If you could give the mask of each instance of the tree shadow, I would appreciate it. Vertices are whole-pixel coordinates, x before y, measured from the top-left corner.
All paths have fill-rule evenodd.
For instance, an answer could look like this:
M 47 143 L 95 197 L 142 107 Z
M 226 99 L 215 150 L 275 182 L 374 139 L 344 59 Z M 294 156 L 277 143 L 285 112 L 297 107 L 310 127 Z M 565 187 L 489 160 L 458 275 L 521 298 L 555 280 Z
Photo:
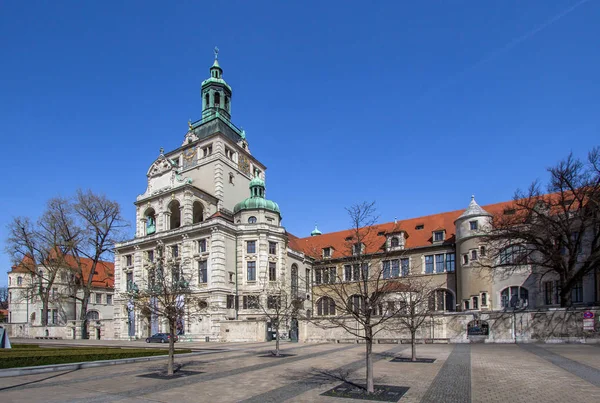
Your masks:
M 44 378 L 32 381 L 19 384 L 1 388 L 0 387 L 0 391 L 16 388 L 28 385 L 37 383 L 62 376 L 76 371 L 80 368 L 64 372 Z

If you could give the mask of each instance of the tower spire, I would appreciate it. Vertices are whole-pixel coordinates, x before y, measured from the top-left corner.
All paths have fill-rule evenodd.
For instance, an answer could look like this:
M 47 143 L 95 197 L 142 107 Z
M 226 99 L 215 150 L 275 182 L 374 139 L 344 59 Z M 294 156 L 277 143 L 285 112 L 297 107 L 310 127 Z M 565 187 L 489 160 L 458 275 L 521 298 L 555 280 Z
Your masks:
M 218 62 L 219 50 L 216 46 L 213 51 L 214 55 L 214 61 L 210 69 L 210 77 L 202 82 L 202 104 L 203 102 L 202 115 L 203 120 L 211 118 L 215 116 L 221 116 L 229 120 L 231 116 L 231 106 L 230 102 L 232 93 L 231 88 L 223 78 L 223 71 Z

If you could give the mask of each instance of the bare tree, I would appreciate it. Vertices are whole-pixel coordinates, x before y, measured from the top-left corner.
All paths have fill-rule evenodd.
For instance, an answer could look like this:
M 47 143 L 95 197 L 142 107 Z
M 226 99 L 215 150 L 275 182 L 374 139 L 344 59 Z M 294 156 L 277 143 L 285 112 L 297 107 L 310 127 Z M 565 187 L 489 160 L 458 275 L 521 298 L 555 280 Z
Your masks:
M 560 305 L 564 307 L 571 305 L 571 292 L 575 285 L 596 268 L 600 266 L 600 148 L 594 148 L 589 152 L 586 162 L 576 158 L 571 154 L 555 166 L 548 168 L 550 178 L 545 190 L 539 181 L 534 181 L 526 191 L 517 190 L 514 197 L 513 205 L 493 217 L 491 228 L 484 239 L 491 245 L 491 264 L 498 267 L 494 269 L 509 272 L 529 263 L 539 274 L 541 279 L 547 276 L 557 277 L 560 288 Z
M 65 240 L 63 236 L 62 223 L 58 215 L 65 201 L 59 198 L 55 198 L 48 201 L 46 209 L 37 221 L 33 222 L 27 217 L 16 217 L 8 225 L 8 236 L 5 250 L 10 255 L 15 266 L 24 271 L 28 276 L 22 289 L 20 298 L 31 299 L 38 297 L 42 304 L 42 311 L 41 324 L 45 327 L 48 323 L 48 308 L 52 299 L 58 299 L 54 285 L 59 280 L 58 276 L 61 270 L 66 267 L 64 256 L 66 251 Z
M 189 279 L 185 278 L 184 273 L 191 271 L 192 259 L 182 259 L 174 253 L 165 253 L 163 245 L 159 245 L 156 250 L 156 257 L 151 261 L 147 261 L 145 265 L 147 269 L 147 280 L 140 286 L 134 283 L 127 284 L 127 292 L 123 295 L 129 302 L 130 309 L 135 308 L 141 311 L 160 317 L 167 322 L 169 330 L 169 353 L 167 375 L 170 376 L 174 374 L 174 347 L 177 324 L 184 319 L 189 321 L 207 311 L 208 305 L 205 299 L 194 293 L 190 285 Z
M 8 287 L 6 286 L 1 286 L 0 289 L 0 309 L 8 309 Z
M 298 316 L 300 308 L 304 300 L 298 297 L 297 285 L 295 290 L 290 287 L 286 287 L 285 281 L 281 280 L 276 281 L 265 281 L 266 285 L 264 291 L 264 298 L 259 298 L 258 305 L 275 330 L 276 336 L 276 343 L 275 356 L 280 356 L 280 333 L 281 327 L 287 325 L 294 318 Z
M 366 393 L 374 393 L 372 346 L 376 335 L 385 329 L 385 323 L 402 310 L 403 306 L 395 301 L 397 293 L 403 287 L 390 278 L 389 268 L 383 262 L 387 255 L 382 238 L 378 236 L 374 203 L 363 202 L 346 209 L 352 222 L 345 243 L 345 251 L 339 261 L 342 265 L 342 272 L 338 273 L 337 268 L 331 267 L 335 262 L 321 263 L 315 270 L 315 279 L 314 296 L 317 306 L 317 314 L 308 320 L 322 328 L 341 328 L 353 336 L 365 341 L 366 377 Z
M 75 273 L 74 280 L 71 285 L 72 297 L 80 301 L 80 316 L 82 338 L 88 338 L 87 328 L 88 324 L 87 314 L 90 296 L 93 288 L 93 281 L 106 281 L 112 274 L 108 267 L 99 268 L 106 261 L 113 260 L 114 245 L 123 236 L 122 229 L 127 226 L 121 215 L 120 205 L 115 201 L 109 199 L 103 195 L 96 194 L 90 190 L 84 191 L 78 190 L 73 200 L 63 202 L 57 212 L 57 216 L 60 221 L 62 233 L 67 251 L 74 259 L 73 269 Z
M 388 323 L 388 329 L 405 329 L 410 333 L 411 339 L 411 361 L 417 361 L 416 348 L 416 335 L 435 309 L 433 296 L 434 291 L 430 287 L 431 280 L 424 277 L 404 277 L 400 283 L 402 287 L 396 295 L 396 302 L 400 308 L 394 314 L 394 320 Z

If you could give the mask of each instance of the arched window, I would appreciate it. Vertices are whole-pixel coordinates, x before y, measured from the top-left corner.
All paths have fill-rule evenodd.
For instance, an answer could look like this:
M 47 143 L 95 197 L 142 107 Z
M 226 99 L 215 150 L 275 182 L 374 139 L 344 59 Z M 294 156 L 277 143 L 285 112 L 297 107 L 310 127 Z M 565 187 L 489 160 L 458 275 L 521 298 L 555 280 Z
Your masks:
M 399 238 L 397 237 L 392 237 L 390 243 L 391 247 L 398 247 L 399 245 Z
M 437 289 L 432 292 L 429 298 L 429 309 L 436 311 L 455 311 L 454 295 L 448 290 L 444 289 Z
M 219 92 L 215 92 L 214 95 L 214 106 L 216 107 L 220 107 L 220 94 Z
M 257 222 L 257 218 L 254 216 L 250 216 L 248 219 L 248 223 L 253 224 Z
M 203 205 L 199 201 L 195 201 L 193 204 L 193 223 L 198 223 L 202 221 L 203 221 Z
M 229 98 L 226 94 L 225 99 L 225 108 L 228 112 L 229 110 Z
M 292 264 L 291 269 L 291 287 L 292 297 L 296 297 L 298 293 L 298 267 L 296 264 Z
M 349 297 L 348 304 L 348 308 L 350 312 L 354 312 L 355 314 L 359 314 L 364 313 L 365 308 L 364 299 L 361 295 L 353 295 Z
M 527 249 L 522 245 L 510 245 L 500 251 L 499 256 L 499 265 L 519 265 L 528 263 L 528 256 Z
M 177 200 L 173 200 L 169 205 L 168 210 L 169 208 L 170 216 L 170 229 L 172 229 L 179 228 L 181 225 L 181 221 L 180 204 Z
M 19 276 L 17 278 L 17 285 L 20 285 L 18 286 L 22 285 L 22 278 L 23 277 Z
M 30 323 L 33 324 L 34 324 L 36 317 L 36 315 L 34 311 L 33 314 L 32 312 L 30 316 L 29 320 L 30 318 Z
M 332 298 L 328 297 L 321 297 L 317 302 L 317 315 L 320 316 L 331 316 L 336 314 L 336 306 L 335 302 Z
M 152 234 L 156 232 L 156 221 L 155 212 L 153 208 L 150 208 L 145 211 L 144 216 L 146 219 L 146 234 L 148 235 Z
M 205 106 L 206 108 L 210 107 L 210 100 L 209 93 L 206 93 L 205 98 Z
M 95 310 L 91 310 L 87 312 L 86 317 L 89 320 L 99 320 L 99 312 Z
M 525 287 L 517 286 L 510 286 L 501 291 L 501 306 L 504 308 L 522 308 L 528 306 L 528 291 Z

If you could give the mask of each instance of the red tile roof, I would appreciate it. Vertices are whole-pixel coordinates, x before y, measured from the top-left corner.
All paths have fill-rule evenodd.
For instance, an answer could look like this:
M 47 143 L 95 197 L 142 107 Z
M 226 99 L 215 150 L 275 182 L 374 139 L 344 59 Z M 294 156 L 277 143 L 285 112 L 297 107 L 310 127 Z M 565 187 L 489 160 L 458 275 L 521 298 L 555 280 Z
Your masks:
M 376 234 L 383 232 L 388 234 L 405 230 L 405 249 L 429 246 L 433 245 L 432 232 L 441 229 L 445 229 L 446 233 L 445 241 L 441 244 L 453 244 L 455 240 L 455 227 L 454 222 L 465 210 L 463 209 L 426 216 L 375 225 L 364 231 L 369 234 L 365 236 L 365 253 L 374 253 L 382 251 L 387 237 Z M 345 240 L 354 234 L 354 230 L 346 230 L 303 238 L 299 238 L 288 233 L 289 247 L 318 259 L 322 258 L 322 248 L 332 247 L 331 258 L 340 258 L 349 255 L 349 247 L 351 242 Z M 492 215 L 503 214 L 504 210 L 513 206 L 513 201 L 481 206 Z M 423 229 L 416 229 L 417 225 L 423 225 Z
M 114 263 L 111 262 L 99 261 L 92 279 L 92 286 L 102 288 L 114 288 Z M 29 267 L 34 263 L 32 258 L 29 256 L 25 256 L 19 265 L 12 266 L 11 272 L 16 273 L 31 273 Z M 92 260 L 87 258 L 80 258 L 84 279 L 87 279 L 92 267 Z M 74 270 L 78 269 L 77 259 L 71 255 L 66 255 L 66 262 L 67 266 Z

